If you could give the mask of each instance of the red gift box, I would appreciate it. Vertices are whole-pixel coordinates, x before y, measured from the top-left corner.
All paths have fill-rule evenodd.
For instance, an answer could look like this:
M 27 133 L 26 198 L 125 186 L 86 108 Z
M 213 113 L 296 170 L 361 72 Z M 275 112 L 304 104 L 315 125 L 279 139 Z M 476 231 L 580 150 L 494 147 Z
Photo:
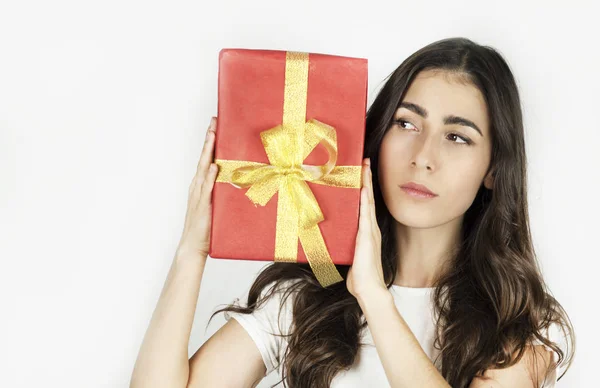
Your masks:
M 218 113 L 214 156 L 222 174 L 223 166 L 220 161 L 245 161 L 271 165 L 263 135 L 269 130 L 287 128 L 284 118 L 284 104 L 288 117 L 293 114 L 307 122 L 313 119 L 325 124 L 319 128 L 333 127 L 337 141 L 336 173 L 341 168 L 351 168 L 353 187 L 340 187 L 303 180 L 313 194 L 324 218 L 317 225 L 332 262 L 336 264 L 351 265 L 353 260 L 358 221 L 360 196 L 360 169 L 363 153 L 367 91 L 367 59 L 311 53 L 299 53 L 269 50 L 222 49 L 219 56 Z M 278 203 L 285 195 L 279 190 L 263 205 L 257 205 L 245 194 L 250 189 L 232 184 L 230 175 L 226 181 L 218 178 L 213 189 L 212 225 L 209 256 L 213 258 L 270 261 L 281 261 L 276 256 L 276 226 L 278 219 Z M 300 162 L 304 165 L 322 166 L 331 160 L 331 150 L 319 144 Z M 315 271 L 314 261 L 308 260 L 303 245 L 298 238 L 296 262 L 310 263 Z M 298 78 L 304 76 L 304 97 L 298 91 Z M 304 63 L 299 65 L 290 58 L 304 58 Z M 275 135 L 271 145 L 281 143 Z M 289 102 L 293 97 L 296 106 Z M 339 278 L 328 283 L 337 282 Z

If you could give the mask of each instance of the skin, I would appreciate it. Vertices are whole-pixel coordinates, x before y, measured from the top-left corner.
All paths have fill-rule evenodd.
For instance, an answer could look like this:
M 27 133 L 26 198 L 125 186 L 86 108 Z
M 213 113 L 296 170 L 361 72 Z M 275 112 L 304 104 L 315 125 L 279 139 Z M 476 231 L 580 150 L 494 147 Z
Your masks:
M 492 190 L 493 180 L 491 173 L 484 177 L 490 163 L 492 145 L 486 104 L 479 90 L 472 85 L 460 82 L 452 75 L 426 70 L 417 76 L 402 101 L 419 105 L 428 112 L 427 119 L 405 107 L 399 107 L 393 118 L 404 122 L 393 123 L 384 138 L 380 150 L 379 168 L 382 193 L 387 207 L 396 221 L 396 231 L 399 253 L 397 284 L 412 287 L 430 287 L 436 274 L 459 239 L 464 214 L 471 205 L 481 185 Z M 411 181 L 425 185 L 439 196 L 428 200 L 420 200 L 407 195 L 399 186 Z M 458 124 L 444 125 L 442 118 L 447 115 L 456 115 L 470 120 L 481 130 L 482 134 L 470 127 Z M 466 144 L 463 138 L 471 140 L 472 144 Z

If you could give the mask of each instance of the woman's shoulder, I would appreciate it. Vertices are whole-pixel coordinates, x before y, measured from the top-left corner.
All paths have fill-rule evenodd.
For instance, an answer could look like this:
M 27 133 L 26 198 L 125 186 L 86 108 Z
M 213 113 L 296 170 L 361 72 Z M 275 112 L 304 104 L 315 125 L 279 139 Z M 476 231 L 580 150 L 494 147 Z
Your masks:
M 298 283 L 298 280 L 286 280 L 278 282 L 274 281 L 266 285 L 261 291 L 255 308 L 249 313 L 225 311 L 225 320 L 233 318 L 244 328 L 253 340 L 260 352 L 267 369 L 267 374 L 278 367 L 285 351 L 293 322 L 293 301 L 295 292 L 292 286 Z M 246 307 L 249 289 L 234 301 L 234 305 Z
M 563 375 L 569 363 L 570 355 L 573 351 L 573 345 L 571 341 L 571 338 L 568 327 L 555 322 L 553 322 L 541 331 L 542 336 L 548 339 L 555 344 L 563 352 L 561 360 L 558 352 L 537 338 L 533 338 L 531 342 L 532 345 L 539 345 L 544 346 L 544 348 L 552 353 L 554 362 L 557 366 L 554 376 L 550 377 L 555 381 Z
M 293 320 L 293 301 L 298 289 L 295 285 L 302 281 L 298 279 L 288 279 L 279 281 L 273 281 L 267 284 L 260 292 L 254 310 L 249 314 L 225 311 L 225 317 L 228 321 L 231 316 L 237 318 L 247 316 L 246 320 L 252 320 L 254 324 L 259 325 L 264 328 L 275 330 L 280 333 L 288 332 Z M 248 296 L 250 289 L 249 287 L 232 303 L 237 306 L 247 307 Z

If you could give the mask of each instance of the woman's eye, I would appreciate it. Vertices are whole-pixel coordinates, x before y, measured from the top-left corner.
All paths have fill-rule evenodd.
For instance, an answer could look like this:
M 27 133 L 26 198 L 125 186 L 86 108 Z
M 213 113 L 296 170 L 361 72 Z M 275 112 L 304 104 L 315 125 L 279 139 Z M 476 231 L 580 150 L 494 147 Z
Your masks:
M 471 143 L 472 142 L 468 139 L 459 135 L 452 133 L 448 136 L 453 136 L 457 137 L 457 138 L 462 140 L 462 142 L 457 142 L 457 144 L 465 144 L 470 145 Z
M 413 125 L 409 122 L 401 119 L 396 119 L 393 121 L 401 127 L 401 128 L 405 129 L 407 128 L 404 128 L 403 124 L 408 124 Z

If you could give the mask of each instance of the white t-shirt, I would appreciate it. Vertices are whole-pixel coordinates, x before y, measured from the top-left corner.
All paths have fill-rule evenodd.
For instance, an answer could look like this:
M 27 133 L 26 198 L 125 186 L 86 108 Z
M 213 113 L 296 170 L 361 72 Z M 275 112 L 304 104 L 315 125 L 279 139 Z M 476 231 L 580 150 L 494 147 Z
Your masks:
M 266 375 L 279 368 L 287 345 L 287 339 L 270 333 L 288 333 L 292 322 L 292 310 L 293 294 L 285 300 L 285 304 L 280 309 L 281 297 L 284 291 L 279 288 L 266 303 L 249 315 L 230 312 L 225 312 L 225 319 L 235 318 L 248 333 L 255 343 L 262 356 L 266 369 Z M 406 322 L 430 360 L 434 361 L 439 352 L 433 345 L 435 333 L 435 323 L 431 298 L 434 288 L 415 288 L 392 285 L 390 290 L 394 298 L 396 307 Z M 373 387 L 390 387 L 371 335 L 368 325 L 362 333 L 361 342 L 366 344 L 361 347 L 355 363 L 349 370 L 339 372 L 332 381 L 331 388 L 356 388 L 368 386 Z M 558 326 L 551 326 L 550 335 L 551 340 L 557 343 L 566 354 L 565 338 L 559 330 Z M 565 365 L 561 364 L 558 369 L 543 388 L 550 388 L 555 386 L 556 378 L 564 372 Z M 246 303 L 247 292 L 238 299 Z M 261 297 L 270 289 L 269 285 L 263 291 Z M 554 360 L 558 361 L 558 355 L 554 352 Z M 287 281 L 283 287 L 290 285 L 292 281 Z M 534 344 L 542 344 L 536 340 Z

